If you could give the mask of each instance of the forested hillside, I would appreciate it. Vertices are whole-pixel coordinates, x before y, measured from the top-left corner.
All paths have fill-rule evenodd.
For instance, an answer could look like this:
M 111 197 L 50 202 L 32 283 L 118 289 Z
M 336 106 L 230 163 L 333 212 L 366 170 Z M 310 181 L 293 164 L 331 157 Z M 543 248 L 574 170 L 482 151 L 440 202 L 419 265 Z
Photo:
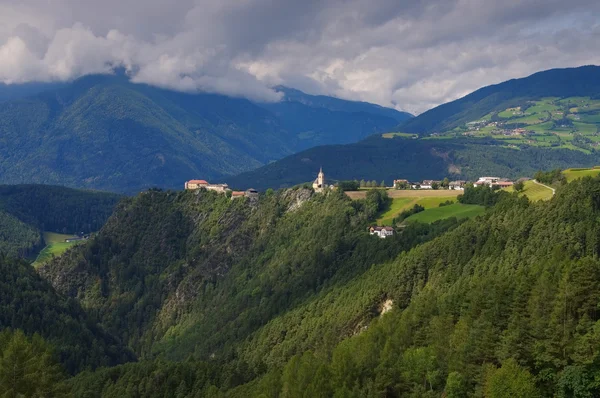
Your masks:
M 103 366 L 109 366 L 134 359 L 134 354 L 115 338 L 107 333 L 84 312 L 76 301 L 57 294 L 50 284 L 39 276 L 28 263 L 20 260 L 12 260 L 0 254 L 0 329 L 19 329 L 30 335 L 37 333 L 52 345 L 63 368 L 70 373 Z M 2 337 L 0 333 L 0 351 L 2 351 Z M 0 382 L 0 388 L 5 386 Z
M 600 279 L 598 257 L 600 229 L 600 179 L 586 178 L 561 186 L 552 200 L 535 202 L 507 193 L 497 196 L 498 202 L 483 215 L 460 224 L 450 220 L 430 226 L 416 224 L 405 229 L 397 238 L 384 240 L 367 235 L 364 225 L 386 201 L 374 190 L 367 200 L 353 202 L 336 192 L 317 196 L 302 188 L 271 194 L 255 202 L 232 201 L 209 192 L 150 192 L 124 202 L 95 241 L 54 262 L 44 273 L 60 291 L 75 297 L 112 332 L 121 336 L 142 356 L 144 361 L 80 374 L 67 382 L 76 395 L 105 396 L 233 396 L 304 397 L 353 396 L 476 397 L 597 396 L 600 392 L 595 376 L 599 367 L 597 302 L 600 295 Z
M 351 278 L 374 263 L 392 258 L 400 251 L 432 237 L 453 225 L 413 227 L 401 239 L 375 240 L 366 231 L 368 222 L 384 204 L 384 198 L 376 191 L 365 201 L 352 201 L 340 192 L 314 196 L 311 190 L 302 188 L 265 196 L 258 202 L 231 199 L 213 192 L 151 192 L 123 201 L 97 237 L 83 247 L 78 247 L 40 269 L 43 275 L 62 293 L 78 299 L 87 311 L 100 319 L 110 332 L 123 338 L 141 357 L 151 358 L 159 352 L 168 358 L 181 360 L 190 357 L 201 359 L 215 358 L 222 362 L 236 357 L 235 348 L 251 334 L 274 317 L 304 302 L 326 285 Z
M 295 134 L 298 139 L 297 150 L 302 150 L 319 145 L 334 144 L 344 144 L 356 142 L 372 134 L 390 130 L 399 123 L 410 119 L 412 115 L 365 102 L 354 102 L 326 96 L 314 96 L 286 87 L 279 86 L 275 89 L 285 94 L 280 102 L 259 104 L 276 115 L 285 129 Z
M 116 194 L 94 191 L 84 191 L 56 186 L 36 185 L 0 185 L 0 252 L 13 256 L 25 257 L 43 245 L 42 231 L 46 231 L 67 234 L 88 233 L 98 231 L 112 213 L 116 204 L 122 196 Z

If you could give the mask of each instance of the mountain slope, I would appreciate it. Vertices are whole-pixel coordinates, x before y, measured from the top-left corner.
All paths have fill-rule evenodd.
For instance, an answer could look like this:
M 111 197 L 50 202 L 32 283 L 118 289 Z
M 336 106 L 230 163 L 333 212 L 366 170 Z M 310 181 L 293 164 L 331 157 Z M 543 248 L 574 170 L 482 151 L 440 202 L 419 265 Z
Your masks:
M 505 198 L 491 211 L 434 240 L 396 258 L 393 262 L 373 267 L 346 285 L 340 284 L 321 295 L 321 299 L 309 306 L 299 308 L 270 324 L 248 344 L 245 354 L 272 361 L 285 350 L 300 343 L 305 349 L 283 366 L 273 361 L 272 371 L 259 383 L 253 382 L 232 396 L 273 395 L 272 391 L 320 391 L 323 395 L 360 396 L 384 392 L 389 396 L 476 396 L 493 397 L 516 396 L 597 396 L 600 392 L 595 380 L 600 364 L 600 356 L 596 344 L 600 319 L 597 309 L 600 286 L 598 251 L 600 180 L 588 178 L 562 187 L 551 201 L 535 203 L 514 196 Z M 356 312 L 377 295 L 389 301 L 394 309 L 372 322 L 360 333 L 343 341 L 327 356 L 317 336 L 334 327 L 354 324 L 350 309 Z M 309 329 L 312 342 L 305 340 Z
M 72 373 L 103 366 L 109 366 L 135 359 L 134 355 L 116 339 L 108 334 L 93 321 L 81 308 L 78 303 L 56 293 L 50 284 L 39 276 L 30 265 L 23 261 L 10 259 L 0 254 L 0 329 L 10 328 L 22 330 L 29 335 L 38 333 L 56 348 L 60 360 L 67 370 Z
M 132 84 L 123 76 L 91 76 L 77 80 L 66 88 L 42 93 L 32 98 L 0 103 L 0 130 L 3 143 L 0 155 L 0 170 L 3 182 L 58 183 L 65 185 L 130 192 L 156 185 L 175 187 L 187 179 L 200 175 L 209 178 L 251 169 L 290 152 L 294 139 L 278 127 L 275 119 L 267 112 L 245 100 L 209 95 L 189 95 L 170 92 L 146 86 Z
M 389 111 L 365 104 L 356 105 L 369 111 L 354 113 L 310 106 L 294 102 L 290 109 L 282 107 L 282 121 L 268 109 L 269 105 L 260 106 L 247 100 L 212 94 L 186 94 L 130 82 L 123 74 L 84 77 L 71 83 L 49 88 L 30 97 L 20 98 L 22 93 L 37 87 L 13 88 L 17 99 L 0 102 L 0 183 L 41 183 L 133 193 L 154 186 L 179 189 L 185 180 L 194 178 L 215 179 L 251 170 L 307 147 L 320 143 L 351 142 L 375 132 L 386 130 L 397 123 L 396 119 L 378 115 Z M 310 112 L 318 112 L 318 118 L 308 122 L 312 127 L 297 129 L 290 120 L 304 120 Z M 349 101 L 335 100 L 336 106 L 353 106 Z M 316 129 L 315 124 L 323 124 L 326 128 Z M 390 114 L 399 113 L 389 109 Z
M 340 191 L 318 196 L 305 188 L 263 196 L 256 202 L 240 199 L 232 200 L 213 192 L 149 192 L 123 202 L 97 237 L 43 267 L 40 271 L 59 292 L 78 299 L 86 310 L 98 316 L 107 330 L 121 337 L 145 360 L 158 354 L 173 360 L 214 358 L 218 363 L 224 363 L 236 356 L 235 350 L 246 338 L 274 317 L 304 302 L 325 286 L 352 277 L 374 262 L 382 262 L 454 225 L 451 221 L 446 227 L 410 227 L 402 238 L 385 240 L 375 239 L 366 233 L 367 222 L 386 202 L 376 191 L 363 201 L 352 201 Z
M 285 129 L 295 134 L 299 139 L 298 149 L 304 149 L 319 145 L 334 144 L 343 144 L 356 142 L 372 134 L 388 131 L 398 124 L 412 117 L 410 114 L 364 102 L 353 102 L 325 96 L 315 96 L 306 94 L 300 91 L 281 86 L 275 88 L 284 94 L 282 101 L 276 103 L 260 104 L 277 116 Z
M 405 132 L 423 134 L 450 130 L 469 122 L 478 120 L 493 111 L 502 111 L 512 106 L 517 106 L 526 101 L 540 99 L 546 97 L 597 97 L 600 92 L 600 66 L 584 66 L 576 68 L 554 69 L 536 73 L 528 77 L 510 80 L 499 84 L 485 87 L 457 100 L 439 106 L 401 124 L 398 129 Z

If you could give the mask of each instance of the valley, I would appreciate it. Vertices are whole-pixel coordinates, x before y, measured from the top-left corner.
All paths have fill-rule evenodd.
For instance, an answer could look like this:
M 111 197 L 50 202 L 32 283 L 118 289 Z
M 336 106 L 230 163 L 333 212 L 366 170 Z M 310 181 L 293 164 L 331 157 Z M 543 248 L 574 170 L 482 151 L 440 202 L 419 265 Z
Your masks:
M 64 184 L 113 189 L 130 195 L 35 184 L 0 186 L 0 356 L 0 389 L 15 364 L 28 364 L 16 379 L 29 381 L 18 388 L 25 394 L 97 397 L 401 397 L 560 397 L 600 395 L 595 376 L 600 370 L 597 303 L 600 292 L 598 265 L 600 158 L 597 115 L 600 101 L 577 84 L 540 89 L 539 81 L 574 72 L 565 69 L 485 88 L 458 100 L 415 117 L 367 103 L 351 102 L 280 87 L 284 96 L 281 102 L 266 104 L 208 94 L 189 95 L 129 82 L 121 76 L 88 77 L 30 96 L 0 102 L 0 130 L 13 146 L 2 167 L 17 173 L 5 178 L 28 178 L 26 171 L 40 170 Z M 33 109 L 24 130 L 43 135 L 29 154 L 19 153 L 22 109 Z M 584 67 L 576 73 L 597 75 L 600 69 Z

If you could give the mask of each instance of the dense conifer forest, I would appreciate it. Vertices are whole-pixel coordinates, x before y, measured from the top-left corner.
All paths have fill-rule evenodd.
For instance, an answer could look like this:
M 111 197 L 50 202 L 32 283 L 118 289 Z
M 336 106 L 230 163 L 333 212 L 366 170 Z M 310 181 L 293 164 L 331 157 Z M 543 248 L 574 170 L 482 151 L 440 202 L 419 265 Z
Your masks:
M 50 297 L 32 304 L 15 290 L 1 297 L 2 324 L 20 330 L 5 332 L 0 339 L 0 378 L 17 345 L 50 375 L 45 390 L 88 397 L 184 397 L 207 396 L 240 397 L 440 397 L 591 397 L 599 395 L 598 304 L 600 297 L 600 179 L 587 178 L 560 185 L 551 201 L 531 202 L 525 197 L 481 189 L 468 190 L 459 200 L 487 204 L 487 212 L 469 221 L 446 220 L 432 224 L 412 224 L 386 240 L 368 235 L 367 227 L 386 204 L 385 192 L 373 189 L 365 200 L 351 201 L 341 190 L 317 194 L 303 187 L 264 194 L 259 200 L 231 199 L 213 192 L 150 191 L 122 201 L 100 233 L 85 245 L 76 248 L 40 269 L 42 280 L 27 264 L 4 258 L 6 279 L 29 281 L 26 297 Z M 51 320 L 83 328 L 56 335 L 62 326 L 44 327 Z M 77 350 L 77 343 L 98 347 L 94 354 Z M 96 342 L 84 344 L 82 335 Z M 51 310 L 65 315 L 48 316 Z

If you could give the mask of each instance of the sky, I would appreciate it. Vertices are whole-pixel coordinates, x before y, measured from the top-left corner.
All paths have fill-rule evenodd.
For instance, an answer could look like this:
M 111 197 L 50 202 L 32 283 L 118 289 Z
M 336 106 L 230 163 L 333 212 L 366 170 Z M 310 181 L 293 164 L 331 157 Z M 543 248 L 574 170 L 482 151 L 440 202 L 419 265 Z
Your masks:
M 503 0 L 325 0 L 136 0 L 0 0 L 0 81 L 11 84 L 34 81 L 68 81 L 87 74 L 108 73 L 116 67 L 125 68 L 133 81 L 188 92 L 204 91 L 244 97 L 258 101 L 278 101 L 282 95 L 271 88 L 277 85 L 286 85 L 310 93 L 371 102 L 416 114 L 465 95 L 483 86 L 553 68 L 600 64 L 600 2 L 596 0 Z

